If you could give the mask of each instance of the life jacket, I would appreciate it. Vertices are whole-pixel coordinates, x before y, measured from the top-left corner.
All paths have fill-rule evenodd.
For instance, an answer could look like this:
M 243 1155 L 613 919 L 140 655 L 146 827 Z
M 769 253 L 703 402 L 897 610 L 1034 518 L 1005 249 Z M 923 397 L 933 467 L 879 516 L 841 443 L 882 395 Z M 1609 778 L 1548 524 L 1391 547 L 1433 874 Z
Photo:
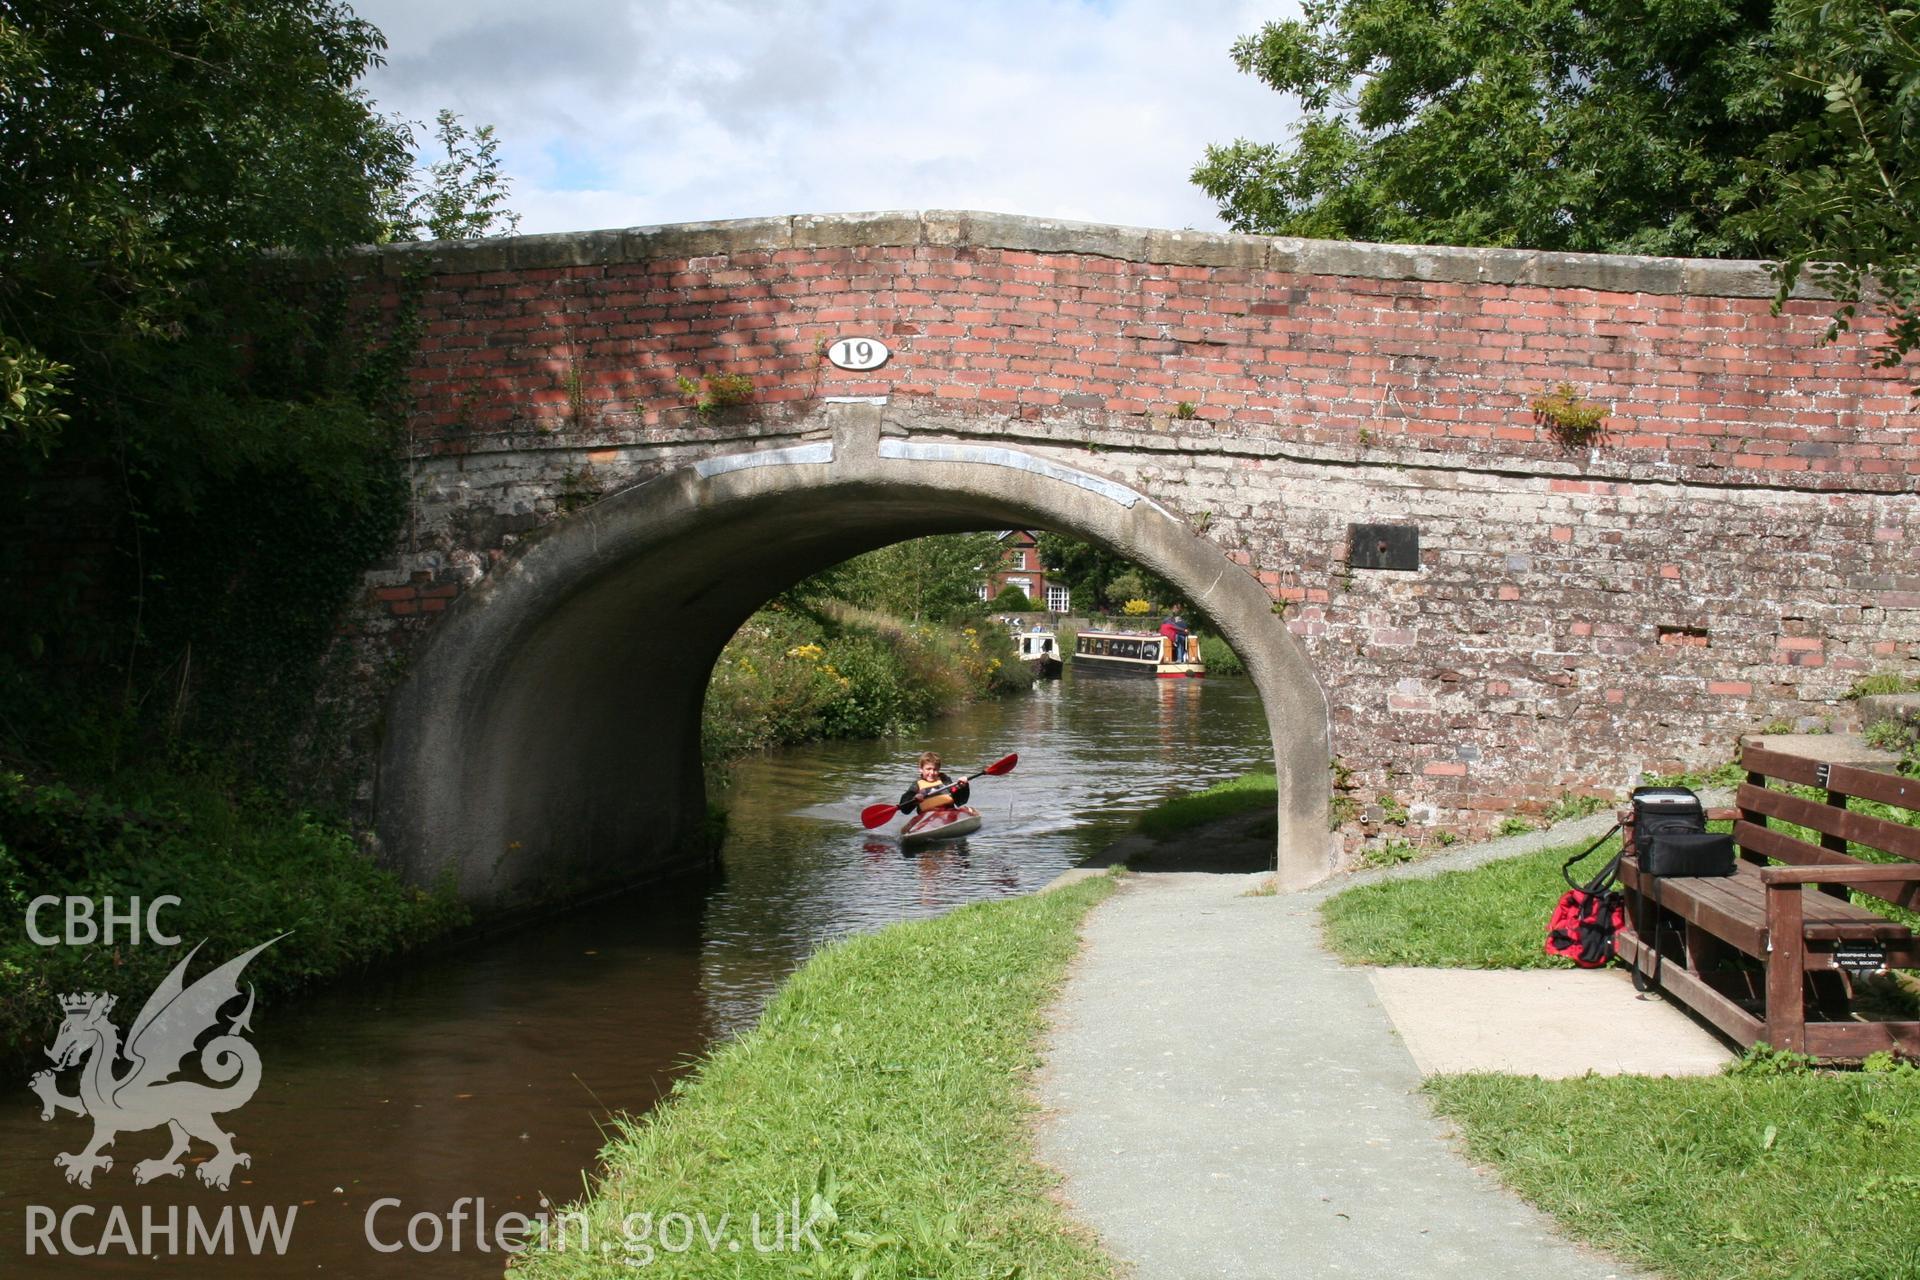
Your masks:
M 927 812 L 932 809 L 951 806 L 957 803 L 952 792 L 919 801 L 919 812 Z M 931 782 L 917 780 L 914 788 L 916 795 L 950 785 L 950 780 L 943 774 Z

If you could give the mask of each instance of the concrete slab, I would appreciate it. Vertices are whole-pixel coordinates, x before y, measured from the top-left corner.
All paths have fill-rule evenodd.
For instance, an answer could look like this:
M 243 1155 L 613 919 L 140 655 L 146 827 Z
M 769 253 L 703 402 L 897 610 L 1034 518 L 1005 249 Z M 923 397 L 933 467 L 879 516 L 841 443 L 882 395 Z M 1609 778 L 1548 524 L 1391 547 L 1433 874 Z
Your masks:
M 1859 733 L 1832 733 L 1828 734 L 1770 734 L 1746 736 L 1740 740 L 1743 747 L 1763 748 L 1810 760 L 1892 772 L 1899 768 L 1900 755 L 1872 747 Z
M 1587 1074 L 1716 1075 L 1733 1054 L 1716 1037 L 1657 995 L 1639 997 L 1626 971 L 1493 971 L 1452 969 L 1390 968 L 1369 970 L 1373 987 L 1422 1075 L 1485 1071 L 1563 1078 Z

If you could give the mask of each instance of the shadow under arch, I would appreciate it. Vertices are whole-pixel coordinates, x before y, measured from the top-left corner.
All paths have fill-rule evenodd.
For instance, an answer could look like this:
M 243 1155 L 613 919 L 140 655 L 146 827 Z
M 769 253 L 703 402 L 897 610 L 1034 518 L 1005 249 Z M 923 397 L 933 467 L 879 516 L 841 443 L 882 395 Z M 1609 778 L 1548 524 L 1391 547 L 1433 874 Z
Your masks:
M 488 575 L 438 619 L 390 702 L 379 760 L 376 824 L 384 856 L 409 880 L 429 884 L 450 875 L 465 901 L 492 909 L 592 891 L 665 873 L 688 861 L 705 813 L 700 714 L 711 663 L 739 625 L 774 593 L 849 556 L 911 536 L 994 527 L 1044 527 L 1093 541 L 1152 569 L 1205 609 L 1244 660 L 1266 710 L 1280 784 L 1276 868 L 1283 889 L 1311 884 L 1329 870 L 1328 705 L 1301 649 L 1254 578 L 1174 515 L 1126 487 L 1031 454 L 978 445 L 882 435 L 876 405 L 834 405 L 832 439 L 711 458 L 612 495 L 537 535 L 517 558 Z

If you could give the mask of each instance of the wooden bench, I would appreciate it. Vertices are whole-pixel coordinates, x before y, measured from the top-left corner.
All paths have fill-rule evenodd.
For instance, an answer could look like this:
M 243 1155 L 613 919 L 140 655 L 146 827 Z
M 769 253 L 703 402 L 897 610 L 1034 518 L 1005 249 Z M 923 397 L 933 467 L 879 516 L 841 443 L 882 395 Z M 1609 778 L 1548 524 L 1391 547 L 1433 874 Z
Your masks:
M 1920 943 L 1908 926 L 1848 900 L 1849 888 L 1906 908 L 1920 902 L 1920 829 L 1849 809 L 1851 797 L 1920 810 L 1920 780 L 1853 766 L 1822 763 L 1751 746 L 1741 753 L 1748 780 L 1736 793 L 1737 811 L 1714 811 L 1708 817 L 1735 820 L 1736 874 L 1730 877 L 1645 877 L 1631 851 L 1631 814 L 1623 815 L 1630 845 L 1619 872 L 1626 896 L 1626 925 L 1617 938 L 1618 955 L 1744 1047 L 1763 1040 L 1774 1047 L 1826 1058 L 1854 1059 L 1889 1048 L 1920 1057 L 1920 1021 L 1858 1021 L 1852 1009 L 1853 977 L 1881 963 L 1888 968 L 1920 968 Z M 1824 789 L 1825 803 L 1771 788 L 1768 780 Z M 1817 832 L 1817 845 L 1768 826 L 1772 818 Z M 1882 864 L 1851 856 L 1849 845 L 1895 858 Z

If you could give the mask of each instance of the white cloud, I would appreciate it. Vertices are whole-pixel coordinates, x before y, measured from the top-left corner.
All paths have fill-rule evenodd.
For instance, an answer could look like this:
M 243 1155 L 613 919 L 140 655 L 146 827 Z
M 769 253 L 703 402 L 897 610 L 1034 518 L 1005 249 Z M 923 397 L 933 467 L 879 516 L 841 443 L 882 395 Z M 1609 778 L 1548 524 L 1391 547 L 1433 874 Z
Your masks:
M 662 0 L 609 4 L 556 0 L 531 8 L 521 0 L 362 0 L 355 8 L 389 37 L 388 65 L 367 80 L 380 108 L 427 121 L 441 106 L 497 128 L 525 232 L 780 214 L 888 209 L 969 208 L 1140 225 L 1220 227 L 1210 202 L 1187 178 L 1206 145 L 1240 136 L 1280 140 L 1292 116 L 1286 101 L 1231 65 L 1231 41 L 1295 10 L 1293 4 L 1053 0 L 930 5 L 872 0 Z

